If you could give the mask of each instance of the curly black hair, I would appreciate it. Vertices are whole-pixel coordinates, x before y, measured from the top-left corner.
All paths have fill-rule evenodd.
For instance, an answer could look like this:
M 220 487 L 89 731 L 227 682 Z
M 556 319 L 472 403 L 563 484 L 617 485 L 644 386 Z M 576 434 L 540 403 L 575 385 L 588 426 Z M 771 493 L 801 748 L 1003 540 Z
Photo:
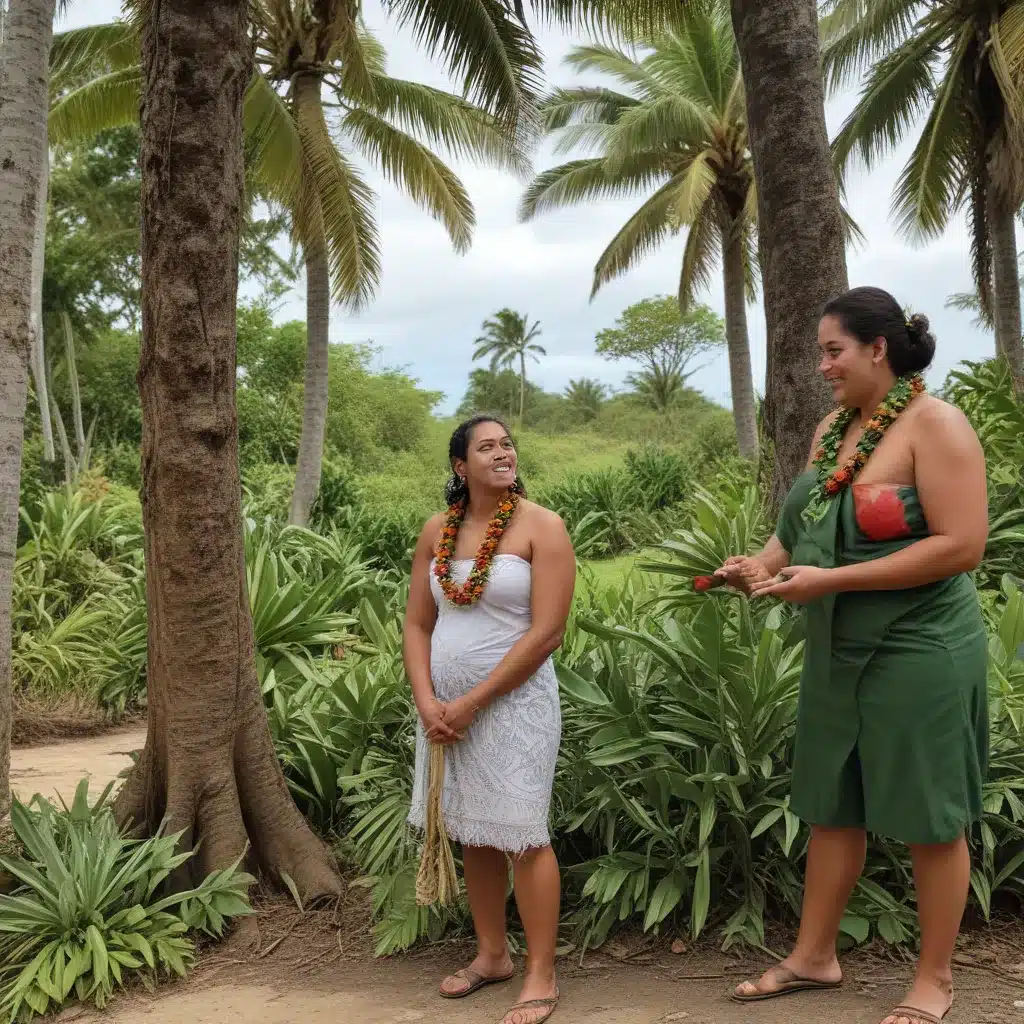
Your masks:
M 498 416 L 487 414 L 476 414 L 463 422 L 456 428 L 451 436 L 448 449 L 449 461 L 453 468 L 452 474 L 445 486 L 445 499 L 448 506 L 467 502 L 469 497 L 469 489 L 466 481 L 454 472 L 454 461 L 467 459 L 472 432 L 476 426 L 486 423 L 497 423 L 511 436 L 511 432 L 505 422 Z M 514 492 L 526 498 L 526 489 L 518 474 L 510 488 Z

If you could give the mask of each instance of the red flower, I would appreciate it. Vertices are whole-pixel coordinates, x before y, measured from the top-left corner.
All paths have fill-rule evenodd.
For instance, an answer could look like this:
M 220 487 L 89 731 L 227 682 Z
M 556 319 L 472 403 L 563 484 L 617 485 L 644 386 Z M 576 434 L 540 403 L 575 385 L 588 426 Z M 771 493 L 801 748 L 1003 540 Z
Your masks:
M 693 579 L 693 587 L 696 592 L 701 593 L 706 592 L 719 585 L 719 581 L 712 576 L 698 576 Z
M 858 526 L 868 539 L 878 542 L 890 541 L 910 535 L 911 530 L 906 520 L 905 507 L 896 486 L 881 484 L 879 485 L 864 485 L 854 489 L 855 513 Z

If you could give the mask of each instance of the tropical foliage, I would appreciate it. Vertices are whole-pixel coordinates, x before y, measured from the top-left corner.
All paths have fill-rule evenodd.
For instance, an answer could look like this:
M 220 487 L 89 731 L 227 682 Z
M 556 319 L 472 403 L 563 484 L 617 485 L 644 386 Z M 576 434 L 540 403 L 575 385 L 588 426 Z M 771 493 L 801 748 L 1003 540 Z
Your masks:
M 534 340 L 541 335 L 539 320 L 529 325 L 528 317 L 505 307 L 484 322 L 482 335 L 476 339 L 473 361 L 489 358 L 491 373 L 519 364 L 519 418 L 521 422 L 524 413 L 527 382 L 526 377 L 526 359 L 528 354 L 535 361 L 547 351 Z
M 890 152 L 923 120 L 923 129 L 898 180 L 893 198 L 893 213 L 902 232 L 911 239 L 931 239 L 943 233 L 954 215 L 965 208 L 969 214 L 974 279 L 982 310 L 997 326 L 997 344 L 1019 375 L 1024 372 L 1015 219 L 1024 197 L 1024 174 L 1020 169 L 1024 35 L 1020 30 L 1024 7 L 1018 0 L 993 4 L 983 0 L 929 3 L 901 0 L 879 4 L 855 0 L 827 0 L 822 31 L 825 41 L 823 62 L 827 85 L 835 92 L 864 79 L 859 101 L 834 141 L 835 158 L 841 171 L 856 157 L 870 168 Z

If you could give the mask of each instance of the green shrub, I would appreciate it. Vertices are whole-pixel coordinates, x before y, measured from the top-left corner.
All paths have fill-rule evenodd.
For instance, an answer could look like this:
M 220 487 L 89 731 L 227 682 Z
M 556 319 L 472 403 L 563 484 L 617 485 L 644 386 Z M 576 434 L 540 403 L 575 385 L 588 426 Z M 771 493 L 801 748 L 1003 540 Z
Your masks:
M 199 931 L 219 937 L 229 919 L 251 913 L 246 893 L 254 879 L 235 868 L 212 873 L 195 890 L 167 893 L 166 883 L 171 874 L 194 855 L 176 852 L 182 834 L 133 841 L 118 828 L 105 791 L 95 807 L 89 808 L 87 782 L 79 785 L 72 807 L 59 811 L 38 796 L 28 806 L 15 800 L 10 819 L 25 856 L 0 858 L 0 867 L 19 883 L 11 894 L 0 896 L 0 1010 L 11 1020 L 28 1020 L 61 1007 L 71 999 L 104 1008 L 116 988 L 123 987 L 132 976 L 153 978 L 160 973 L 184 976 L 195 958 L 191 934 Z

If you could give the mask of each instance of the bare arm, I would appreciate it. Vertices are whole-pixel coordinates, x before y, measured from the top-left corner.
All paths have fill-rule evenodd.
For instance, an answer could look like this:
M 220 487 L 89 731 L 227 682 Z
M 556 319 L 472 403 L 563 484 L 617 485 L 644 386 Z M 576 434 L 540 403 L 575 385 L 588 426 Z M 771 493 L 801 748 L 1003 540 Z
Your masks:
M 441 525 L 441 517 L 433 517 L 425 526 L 417 543 L 412 564 L 409 596 L 403 626 L 403 658 L 416 706 L 426 734 L 433 741 L 449 743 L 458 738 L 454 729 L 444 722 L 444 708 L 435 696 L 430 670 L 431 639 L 437 616 L 437 610 L 429 585 L 430 564 Z
M 913 443 L 916 485 L 931 536 L 880 559 L 830 570 L 830 588 L 836 592 L 907 589 L 932 583 L 976 568 L 983 557 L 988 535 L 987 484 L 983 449 L 968 421 L 960 411 L 949 406 L 935 404 L 921 419 Z
M 525 683 L 561 643 L 573 596 L 576 576 L 576 561 L 570 541 L 562 520 L 552 513 L 543 512 L 544 517 L 533 541 L 531 604 L 531 626 L 489 675 L 463 697 L 449 706 L 454 712 L 447 716 L 461 729 L 464 712 L 484 707 Z

